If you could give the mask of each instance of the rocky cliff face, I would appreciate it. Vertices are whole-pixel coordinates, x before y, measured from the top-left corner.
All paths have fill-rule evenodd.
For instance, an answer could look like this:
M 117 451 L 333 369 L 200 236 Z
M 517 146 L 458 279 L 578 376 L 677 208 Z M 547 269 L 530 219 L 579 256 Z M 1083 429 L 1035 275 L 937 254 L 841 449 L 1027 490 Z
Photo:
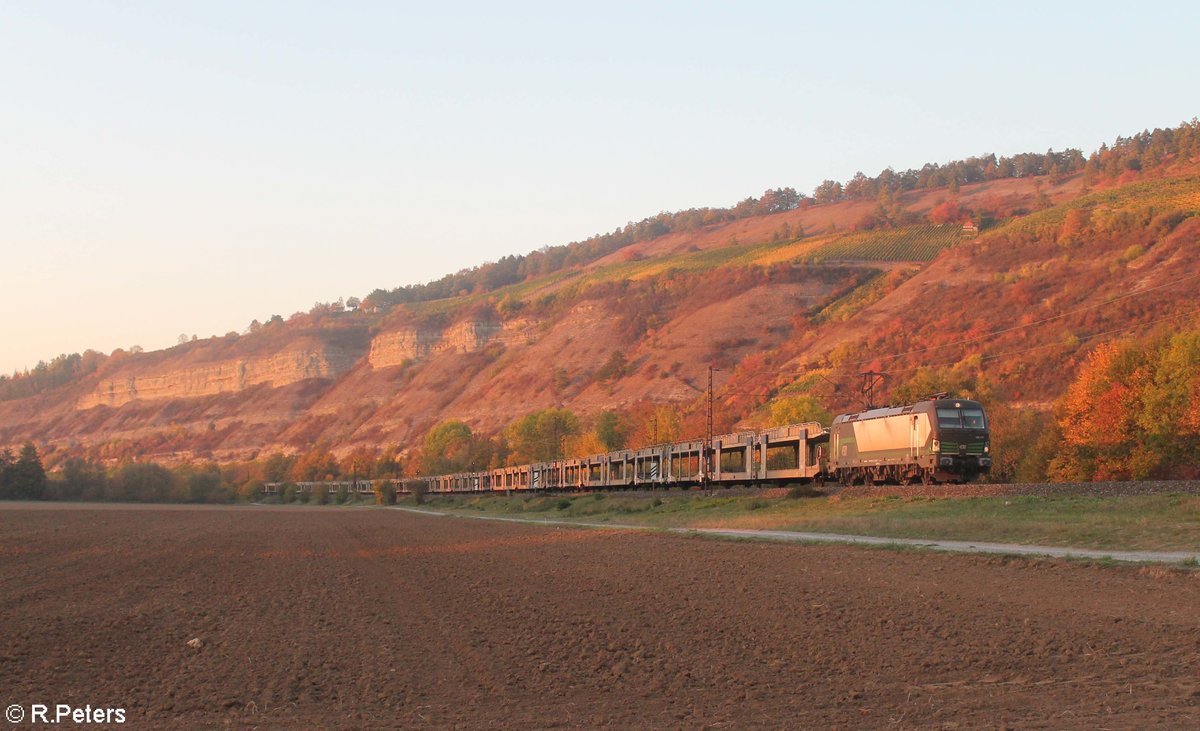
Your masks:
M 444 329 L 406 327 L 380 334 L 372 340 L 368 357 L 371 367 L 375 369 L 388 368 L 426 359 L 433 355 L 445 353 L 467 353 L 479 351 L 493 343 L 512 345 L 524 342 L 535 336 L 538 324 L 528 319 L 519 319 L 501 323 L 470 321 L 459 322 Z
M 287 350 L 265 357 L 237 359 L 160 371 L 123 373 L 118 377 L 104 379 L 89 393 L 79 399 L 76 406 L 82 410 L 102 405 L 116 408 L 135 400 L 190 398 L 236 392 L 261 384 L 277 387 L 308 379 L 334 379 L 354 366 L 356 355 L 336 347 L 311 347 Z

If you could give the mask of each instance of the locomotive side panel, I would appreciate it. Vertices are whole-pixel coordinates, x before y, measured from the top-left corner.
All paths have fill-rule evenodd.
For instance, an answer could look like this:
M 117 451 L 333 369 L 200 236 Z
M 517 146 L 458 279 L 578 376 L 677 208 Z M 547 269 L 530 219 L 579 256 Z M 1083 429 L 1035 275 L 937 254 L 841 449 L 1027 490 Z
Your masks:
M 931 426 L 929 416 L 923 413 L 912 413 L 852 423 L 860 458 L 883 461 L 891 461 L 915 457 L 920 448 L 927 446 L 931 432 Z

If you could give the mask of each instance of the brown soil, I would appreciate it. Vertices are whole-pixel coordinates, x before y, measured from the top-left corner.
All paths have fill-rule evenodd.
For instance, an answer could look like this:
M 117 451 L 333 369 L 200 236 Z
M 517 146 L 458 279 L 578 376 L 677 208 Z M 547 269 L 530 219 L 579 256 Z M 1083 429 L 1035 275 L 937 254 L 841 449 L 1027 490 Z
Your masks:
M 123 706 L 133 728 L 702 727 L 1101 728 L 1194 727 L 1200 716 L 1200 683 L 1195 674 L 1200 647 L 1200 582 L 1195 573 L 846 548 L 730 542 L 417 516 L 383 509 L 50 507 L 24 505 L 0 508 L 0 673 L 4 703 Z

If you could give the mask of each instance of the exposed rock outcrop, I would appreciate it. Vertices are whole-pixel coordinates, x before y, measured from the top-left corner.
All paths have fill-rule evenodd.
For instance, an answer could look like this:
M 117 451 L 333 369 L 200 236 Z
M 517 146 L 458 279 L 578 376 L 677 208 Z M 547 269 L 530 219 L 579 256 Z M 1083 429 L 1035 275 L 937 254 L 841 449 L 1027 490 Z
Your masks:
M 510 345 L 527 342 L 536 335 L 537 323 L 526 318 L 501 323 L 474 321 L 462 321 L 444 329 L 418 328 L 406 327 L 380 334 L 372 340 L 368 357 L 371 367 L 377 369 L 392 367 L 424 359 L 437 353 L 454 352 L 472 352 L 481 350 L 491 343 Z
M 138 399 L 146 400 L 197 397 L 240 391 L 262 383 L 277 387 L 307 379 L 332 379 L 352 368 L 357 356 L 339 348 L 320 347 L 284 351 L 260 358 L 238 359 L 144 374 L 135 373 L 101 381 L 95 390 L 80 399 L 76 408 L 85 409 L 100 405 L 117 407 Z

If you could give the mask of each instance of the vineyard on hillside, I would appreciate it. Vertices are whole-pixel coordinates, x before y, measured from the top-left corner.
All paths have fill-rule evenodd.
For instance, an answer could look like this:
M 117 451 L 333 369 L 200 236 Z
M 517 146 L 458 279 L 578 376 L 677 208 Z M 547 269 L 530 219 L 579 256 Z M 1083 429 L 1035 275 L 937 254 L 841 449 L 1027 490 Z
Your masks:
M 960 240 L 962 228 L 956 224 L 945 224 L 908 227 L 899 230 L 850 234 L 832 241 L 822 246 L 807 259 L 811 263 L 823 263 L 841 261 L 930 261 L 944 249 L 952 246 Z
M 789 261 L 807 263 L 870 262 L 923 262 L 932 260 L 943 250 L 956 244 L 961 238 L 961 227 L 956 224 L 914 226 L 896 230 L 826 234 L 807 238 L 739 245 L 735 242 L 729 246 L 646 260 L 634 260 L 613 264 L 588 274 L 582 281 L 586 283 L 627 279 L 635 280 L 664 275 L 669 272 L 706 271 L 725 266 L 768 266 Z

